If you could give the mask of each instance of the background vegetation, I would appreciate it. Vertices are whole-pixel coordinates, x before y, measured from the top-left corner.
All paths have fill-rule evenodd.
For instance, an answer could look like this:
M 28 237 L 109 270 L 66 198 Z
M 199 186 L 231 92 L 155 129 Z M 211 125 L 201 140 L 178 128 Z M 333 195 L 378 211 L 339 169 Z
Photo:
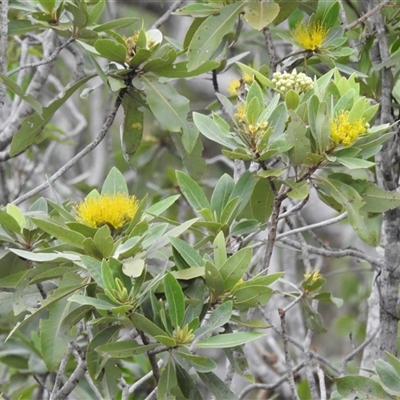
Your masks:
M 140 2 L 49 0 L 25 1 L 1 1 L 0 77 L 0 336 L 0 390 L 3 399 L 262 399 L 394 399 L 400 396 L 400 361 L 396 358 L 398 342 L 399 226 L 399 109 L 400 5 L 397 0 L 339 1 L 248 1 L 225 0 Z

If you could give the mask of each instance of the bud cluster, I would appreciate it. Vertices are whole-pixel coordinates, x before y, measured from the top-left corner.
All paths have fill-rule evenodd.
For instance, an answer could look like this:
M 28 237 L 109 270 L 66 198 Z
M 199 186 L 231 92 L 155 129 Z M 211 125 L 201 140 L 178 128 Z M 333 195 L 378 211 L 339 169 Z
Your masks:
M 290 90 L 294 90 L 298 93 L 302 93 L 307 91 L 313 88 L 313 83 L 312 79 L 301 72 L 299 74 L 295 69 L 290 73 L 286 72 L 280 73 L 282 72 L 274 72 L 272 82 L 274 84 L 276 89 L 283 93 L 285 93 Z

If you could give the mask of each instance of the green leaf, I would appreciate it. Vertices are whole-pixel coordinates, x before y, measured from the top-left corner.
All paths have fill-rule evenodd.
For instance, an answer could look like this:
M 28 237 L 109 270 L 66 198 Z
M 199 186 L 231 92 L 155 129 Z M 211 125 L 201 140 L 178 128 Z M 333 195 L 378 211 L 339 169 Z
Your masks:
M 87 238 L 79 233 L 71 230 L 58 224 L 54 223 L 51 219 L 47 218 L 31 218 L 32 222 L 41 229 L 65 243 L 70 244 L 79 248 L 83 248 L 83 241 Z
M 224 290 L 230 290 L 243 276 L 250 264 L 252 256 L 252 248 L 243 248 L 233 255 L 224 263 L 220 269 L 220 273 L 224 281 Z
M 67 299 L 63 299 L 54 303 L 48 307 L 49 315 L 47 319 L 40 319 L 40 340 L 41 354 L 47 368 L 51 372 L 56 371 L 66 351 L 68 342 L 66 342 L 60 333 L 62 322 L 66 315 L 69 313 L 71 304 Z
M 241 345 L 257 339 L 265 335 L 264 333 L 254 332 L 238 332 L 234 333 L 222 334 L 205 339 L 200 341 L 195 344 L 196 347 L 201 348 L 228 348 Z
M 142 345 L 132 339 L 131 341 L 126 341 L 107 343 L 96 347 L 96 352 L 100 353 L 103 357 L 118 358 L 130 358 L 154 349 L 159 346 L 156 344 L 152 344 Z
M 213 14 L 219 14 L 221 8 L 220 4 L 206 3 L 208 4 L 199 4 L 190 4 L 176 10 L 173 14 L 175 15 L 190 16 L 198 18 L 202 17 L 206 17 Z
M 116 305 L 104 300 L 99 299 L 82 295 L 72 295 L 72 296 L 68 298 L 68 301 L 77 303 L 83 305 L 87 305 L 91 306 L 96 309 L 103 310 L 111 310 L 111 309 L 116 307 Z
M 380 384 L 373 380 L 369 378 L 362 376 L 356 376 L 351 375 L 340 378 L 336 378 L 335 380 L 337 387 L 338 392 L 343 396 L 354 395 L 358 397 L 373 400 L 380 400 L 384 399 L 387 400 L 391 399 L 395 399 L 395 397 L 391 396 L 384 390 Z
M 222 41 L 223 37 L 230 31 L 233 24 L 237 17 L 244 7 L 244 2 L 233 3 L 222 8 L 220 14 L 215 16 L 211 15 L 203 22 L 196 31 L 188 47 L 188 70 L 190 71 L 194 70 L 210 59 Z
M 218 306 L 215 310 L 213 310 L 207 322 L 194 332 L 196 338 L 200 337 L 204 335 L 212 332 L 216 329 L 226 324 L 230 319 L 232 314 L 233 306 L 232 301 L 228 301 Z
M 193 115 L 193 119 L 195 124 L 202 134 L 207 138 L 212 141 L 220 144 L 233 150 L 237 148 L 240 144 L 232 137 L 228 136 L 229 132 L 224 133 L 219 126 L 215 123 L 213 119 L 200 113 L 194 112 Z
M 205 373 L 209 372 L 213 370 L 217 367 L 216 363 L 212 360 L 206 357 L 184 352 L 182 348 L 182 351 L 178 351 L 174 352 L 174 357 L 177 353 L 180 357 L 183 357 L 184 359 L 189 361 L 190 365 L 189 367 L 192 366 L 196 371 L 200 372 Z
M 176 171 L 176 176 L 179 187 L 182 192 L 188 201 L 195 211 L 200 211 L 203 209 L 210 208 L 210 205 L 203 191 L 197 183 L 185 173 L 181 171 Z
M 250 201 L 252 213 L 254 217 L 257 221 L 261 223 L 265 223 L 269 218 L 272 213 L 273 207 L 274 197 L 274 193 L 271 186 L 270 182 L 266 179 L 259 179 L 254 188 Z
M 104 224 L 104 226 L 97 230 L 97 232 L 94 237 L 94 242 L 97 248 L 101 254 L 103 258 L 108 258 L 113 254 L 114 246 L 114 242 L 112 237 L 111 236 L 110 230 L 108 226 Z
M 375 166 L 375 163 L 363 159 L 350 157 L 344 157 L 336 157 L 336 161 L 346 167 L 350 169 L 355 169 L 364 168 L 362 169 L 369 168 Z
M 128 163 L 141 144 L 143 133 L 144 113 L 138 109 L 141 105 L 139 101 L 129 92 L 124 96 L 122 104 L 124 111 L 124 120 L 120 134 L 121 136 L 121 144 L 125 159 Z
M 123 260 L 123 265 L 122 270 L 125 275 L 130 277 L 133 279 L 137 278 L 142 275 L 143 272 L 145 268 L 145 260 L 144 260 L 140 258 L 135 258 L 131 259 Z
M 309 101 L 308 116 L 309 124 L 311 132 L 315 140 L 316 144 L 316 151 L 320 154 L 324 153 L 329 146 L 330 140 L 330 121 L 328 113 L 328 108 L 326 102 L 320 102 L 317 96 L 313 95 Z
M 185 61 L 183 62 L 176 63 L 172 65 L 163 65 L 163 67 L 152 70 L 153 73 L 159 76 L 170 78 L 188 78 L 197 76 L 211 71 L 219 67 L 220 63 L 216 61 L 207 61 L 199 67 L 193 70 L 189 71 L 187 67 L 188 62 Z M 143 67 L 145 68 L 147 64 Z
M 306 134 L 307 129 L 304 123 L 293 111 L 288 111 L 291 118 L 286 131 L 286 137 L 288 142 L 294 146 L 288 152 L 290 160 L 294 166 L 299 166 L 305 163 L 306 158 L 308 153 L 311 152 L 311 148 L 310 141 Z
M 365 212 L 380 213 L 384 212 L 388 210 L 393 209 L 400 206 L 400 194 L 394 191 L 390 192 L 384 190 L 376 186 L 372 183 L 368 181 L 366 189 L 361 192 L 360 193 L 365 203 L 361 208 L 361 211 Z
M 223 226 L 225 224 L 229 226 L 239 213 L 240 200 L 239 196 L 234 198 L 230 199 L 222 211 L 221 215 L 220 222 Z
M 11 92 L 15 94 L 25 101 L 28 102 L 37 113 L 40 117 L 42 114 L 42 105 L 30 94 L 25 94 L 20 86 L 13 80 L 7 76 L 1 73 L 0 74 L 0 82 L 2 82 Z
M 238 62 L 235 63 L 240 67 L 242 71 L 251 76 L 255 76 L 255 77 L 263 86 L 270 87 L 270 88 L 274 87 L 273 83 L 265 76 L 261 73 L 245 64 Z
M 123 64 L 126 62 L 127 56 L 127 47 L 111 39 L 99 39 L 94 43 L 94 47 L 101 57 L 107 58 L 108 60 L 117 62 Z
M 229 201 L 235 198 L 235 197 L 239 197 L 239 204 L 236 216 L 238 215 L 244 210 L 248 203 L 252 195 L 255 186 L 258 180 L 254 178 L 249 171 L 245 171 L 240 177 L 231 193 L 229 197 Z
M 130 315 L 130 319 L 134 327 L 152 336 L 152 337 L 159 336 L 168 336 L 168 334 L 151 321 L 142 315 L 138 313 L 135 312 Z
M 163 370 L 158 383 L 157 390 L 157 399 L 170 400 L 177 398 L 173 394 L 172 389 L 177 386 L 177 380 L 176 376 L 175 365 L 172 359 L 169 358 L 167 364 Z
M 13 137 L 10 150 L 10 156 L 13 157 L 22 152 L 38 140 L 43 129 L 50 121 L 55 113 L 76 91 L 78 89 L 89 80 L 93 78 L 94 75 L 89 75 L 73 85 L 64 93 L 62 97 L 54 101 L 48 106 L 44 108 L 42 114 L 35 113 L 26 117 L 22 122 L 21 127 Z
M 120 193 L 127 195 L 129 194 L 127 186 L 125 179 L 123 175 L 116 167 L 112 167 L 105 180 L 102 187 L 101 193 L 102 195 L 106 194 L 115 195 Z
M 169 272 L 167 272 L 164 278 L 164 288 L 166 297 L 168 304 L 169 316 L 171 320 L 172 324 L 175 328 L 182 327 L 183 319 L 184 321 L 185 305 L 184 295 L 180 285 L 174 276 Z
M 203 259 L 195 249 L 191 246 L 181 239 L 177 238 L 169 237 L 169 240 L 173 246 L 187 263 L 191 267 L 203 267 L 205 263 Z
M 183 394 L 184 398 L 194 400 L 202 400 L 203 398 L 200 392 L 195 383 L 194 379 L 188 372 L 190 368 L 188 369 L 183 368 L 180 364 L 176 363 L 175 365 L 176 371 L 177 381 L 179 388 Z
M 235 286 L 232 290 L 234 305 L 236 308 L 245 309 L 252 307 L 256 307 L 259 305 L 265 305 L 271 298 L 273 293 L 272 289 L 268 287 L 269 281 L 268 276 L 263 276 L 261 277 L 256 277 L 252 279 L 239 284 Z
M 139 18 L 133 17 L 126 17 L 122 18 L 116 19 L 106 23 L 98 25 L 98 26 L 93 28 L 93 31 L 98 32 L 102 32 L 114 29 L 121 28 L 129 26 L 133 24 L 139 20 Z
M 198 136 L 198 132 L 193 123 L 187 122 L 187 117 L 190 110 L 188 99 L 177 92 L 172 85 L 160 83 L 157 79 L 145 75 L 136 79 L 142 84 L 147 97 L 147 101 L 150 108 L 159 123 L 171 132 L 179 132 L 183 131 L 182 142 L 185 149 L 189 154 L 193 151 Z
M 100 17 L 104 10 L 106 2 L 106 0 L 99 0 L 91 9 L 88 14 L 88 20 L 87 22 L 88 26 L 89 26 L 96 22 L 99 17 Z
M 190 280 L 199 277 L 204 277 L 205 273 L 205 268 L 203 267 L 192 267 L 190 268 L 177 271 L 173 271 L 171 272 L 174 277 L 179 280 Z
M 218 269 L 211 263 L 207 261 L 205 268 L 205 281 L 206 285 L 209 290 L 210 294 L 215 301 L 219 296 L 223 294 L 224 290 L 224 281 Z
M 295 110 L 298 106 L 300 102 L 300 98 L 298 94 L 298 93 L 291 89 L 285 93 L 285 100 L 286 106 L 288 110 Z
M 216 237 L 213 243 L 214 253 L 214 262 L 217 269 L 219 270 L 226 261 L 227 259 L 227 252 L 224 233 L 221 230 Z
M 205 373 L 197 372 L 197 373 L 208 389 L 214 395 L 216 399 L 221 400 L 238 400 L 238 397 L 227 387 L 225 383 L 221 380 L 212 372 Z
M 159 215 L 166 210 L 172 205 L 173 205 L 180 196 L 181 195 L 173 195 L 154 204 L 145 210 L 145 213 L 151 216 L 157 216 Z
M 400 375 L 400 360 L 389 352 L 385 351 L 385 355 L 388 361 L 395 370 L 398 375 Z
M 384 385 L 386 387 L 392 391 L 396 392 L 397 395 L 400 395 L 400 375 L 393 366 L 386 362 L 382 360 L 378 359 L 379 360 L 375 360 L 375 367 L 380 379 Z
M 15 218 L 6 212 L 0 209 L 0 225 L 11 237 L 15 239 L 16 237 L 16 233 L 20 233 L 21 231 L 21 226 L 20 226 Z
M 249 23 L 251 27 L 257 30 L 261 30 L 269 25 L 278 16 L 280 9 L 279 4 L 275 3 L 257 2 L 251 1 L 253 2 L 247 2 L 244 9 L 245 13 L 245 20 Z

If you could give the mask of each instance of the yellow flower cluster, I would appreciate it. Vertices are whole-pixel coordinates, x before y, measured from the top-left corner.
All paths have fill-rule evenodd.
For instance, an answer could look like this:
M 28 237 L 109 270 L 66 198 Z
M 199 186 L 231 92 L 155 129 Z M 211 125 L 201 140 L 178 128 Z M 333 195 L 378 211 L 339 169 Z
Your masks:
M 280 73 L 282 72 L 274 72 L 272 82 L 276 89 L 284 93 L 290 90 L 294 90 L 298 93 L 302 93 L 307 91 L 313 88 L 313 82 L 311 78 L 307 76 L 303 73 L 298 73 L 295 69 L 290 73 L 286 72 Z
M 241 84 L 241 79 L 233 79 L 235 80 L 231 80 L 228 84 L 227 90 L 229 95 L 234 96 L 232 95 L 237 95 L 237 90 L 240 88 Z M 245 83 L 250 84 L 253 82 L 253 77 L 250 75 L 246 73 L 245 73 L 242 78 Z
M 92 227 L 99 227 L 107 225 L 111 228 L 116 229 L 120 228 L 126 223 L 133 219 L 138 209 L 139 203 L 135 196 L 130 196 L 120 193 L 114 195 L 109 194 L 102 195 L 98 197 L 90 197 L 86 199 L 73 208 L 77 215 L 76 219 Z
M 178 346 L 179 345 L 183 345 L 191 341 L 194 337 L 193 330 L 189 329 L 189 325 L 187 324 L 182 328 L 178 326 L 175 332 L 175 340 Z
M 299 45 L 301 47 L 305 49 L 314 51 L 320 47 L 323 43 L 328 35 L 329 31 L 320 21 L 310 23 L 306 24 L 303 22 L 299 23 L 291 33 L 293 38 Z
M 344 146 L 350 146 L 361 134 L 366 133 L 369 126 L 363 118 L 359 118 L 352 121 L 350 121 L 349 116 L 349 111 L 343 111 L 335 118 L 331 119 L 330 123 L 331 131 L 331 137 L 333 141 L 337 144 L 341 144 Z
M 314 271 L 307 270 L 305 274 L 304 275 L 304 279 L 307 280 L 310 278 L 311 278 L 311 283 L 313 283 L 319 279 L 323 277 L 322 276 L 319 269 L 318 269 Z

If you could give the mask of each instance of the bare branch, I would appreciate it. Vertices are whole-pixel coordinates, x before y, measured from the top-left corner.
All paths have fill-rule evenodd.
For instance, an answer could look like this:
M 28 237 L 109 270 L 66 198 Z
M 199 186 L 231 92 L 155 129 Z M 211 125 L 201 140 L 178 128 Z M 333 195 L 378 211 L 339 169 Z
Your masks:
M 186 0 L 176 0 L 165 13 L 153 24 L 151 28 L 153 29 L 157 29 L 167 21 L 170 17 L 172 13 L 173 12 L 177 10 L 185 1 Z
M 278 64 L 276 61 L 276 56 L 274 44 L 272 40 L 271 32 L 268 26 L 266 26 L 263 30 L 264 37 L 266 42 L 268 55 L 269 57 L 270 73 L 270 77 L 272 77 L 272 74 L 276 71 L 276 67 Z
M 284 237 L 294 234 L 310 230 L 327 226 L 334 224 L 346 218 L 347 218 L 347 212 L 344 212 L 338 216 L 313 224 L 306 226 L 301 227 L 279 234 L 276 236 L 276 240 L 279 240 Z
M 383 267 L 382 263 L 379 259 L 371 257 L 360 251 L 355 249 L 336 249 L 328 247 L 329 248 L 319 248 L 308 244 L 307 246 L 310 253 L 333 258 L 340 258 L 349 256 L 354 257 L 367 262 L 371 264 L 372 267 L 379 269 Z M 280 238 L 279 241 L 300 250 L 302 249 L 301 244 L 297 241 L 286 238 Z
M 346 26 L 345 27 L 345 31 L 347 31 L 353 28 L 366 20 L 378 12 L 384 7 L 388 6 L 390 4 L 390 0 L 384 0 L 368 12 L 356 20 Z
M 56 59 L 61 50 L 68 46 L 71 43 L 76 39 L 72 37 L 66 41 L 66 42 L 59 46 L 55 48 L 52 54 L 46 58 L 38 62 L 22 65 L 12 70 L 8 73 L 8 76 L 10 76 L 16 73 L 17 73 L 23 69 L 34 68 L 51 63 Z
M 323 370 L 319 364 L 318 364 L 317 368 L 317 372 L 320 390 L 320 400 L 326 400 L 327 398 L 326 387 L 325 382 L 325 378 Z
M 244 388 L 238 397 L 241 400 L 250 392 L 257 389 L 262 390 L 273 390 L 280 386 L 283 383 L 288 380 L 288 374 L 286 373 L 279 379 L 275 382 L 271 384 L 261 384 L 263 383 L 252 384 Z M 304 365 L 304 361 L 293 367 L 293 373 L 297 372 L 302 369 Z
M 294 378 L 293 371 L 292 362 L 289 351 L 288 340 L 286 330 L 285 310 L 281 309 L 278 309 L 279 314 L 281 322 L 281 337 L 283 341 L 284 350 L 285 358 L 285 363 L 287 371 L 287 377 L 289 385 L 292 395 L 292 399 L 297 400 L 299 399 L 297 393 Z
M 380 330 L 380 326 L 378 326 L 372 334 L 359 346 L 349 354 L 341 360 L 340 373 L 341 376 L 345 375 L 347 367 L 347 363 L 349 362 L 353 359 L 370 343 L 371 343 Z
M 93 150 L 104 138 L 112 124 L 114 120 L 118 110 L 122 102 L 122 97 L 123 96 L 119 95 L 116 100 L 113 108 L 111 112 L 107 118 L 104 124 L 102 129 L 96 138 L 81 151 L 69 161 L 55 173 L 46 181 L 34 189 L 26 193 L 13 201 L 12 204 L 18 205 L 29 198 L 47 188 L 64 174 L 72 167 L 81 159 L 87 154 Z

